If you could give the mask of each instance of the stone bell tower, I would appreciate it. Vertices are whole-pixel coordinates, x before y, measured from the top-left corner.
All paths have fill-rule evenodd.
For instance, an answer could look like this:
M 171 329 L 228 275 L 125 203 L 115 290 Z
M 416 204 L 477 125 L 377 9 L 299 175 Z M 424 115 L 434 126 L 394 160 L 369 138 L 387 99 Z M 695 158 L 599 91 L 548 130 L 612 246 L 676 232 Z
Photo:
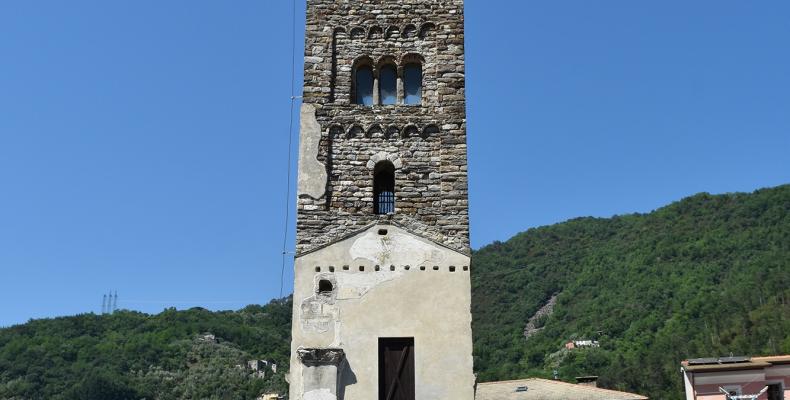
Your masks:
M 293 322 L 290 385 L 290 400 L 473 400 L 473 391 L 467 179 L 463 0 L 307 0 L 305 73 L 301 119 Z

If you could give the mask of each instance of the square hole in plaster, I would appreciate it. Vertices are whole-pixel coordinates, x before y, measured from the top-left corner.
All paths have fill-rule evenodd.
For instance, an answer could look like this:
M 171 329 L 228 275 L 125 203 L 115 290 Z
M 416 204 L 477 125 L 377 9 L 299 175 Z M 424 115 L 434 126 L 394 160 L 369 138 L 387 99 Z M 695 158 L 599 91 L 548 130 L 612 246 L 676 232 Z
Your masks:
M 450 272 L 454 272 L 456 271 L 456 267 L 454 266 L 450 266 L 449 269 Z

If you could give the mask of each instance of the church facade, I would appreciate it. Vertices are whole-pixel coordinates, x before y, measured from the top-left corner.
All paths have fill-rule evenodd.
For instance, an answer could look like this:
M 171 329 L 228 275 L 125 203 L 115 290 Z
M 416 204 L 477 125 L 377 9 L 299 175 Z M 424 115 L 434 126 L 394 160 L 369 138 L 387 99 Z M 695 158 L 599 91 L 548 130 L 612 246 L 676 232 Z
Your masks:
M 301 110 L 297 213 L 297 253 L 295 258 L 290 386 L 291 400 L 352 400 L 473 399 L 469 222 L 468 214 L 463 9 L 463 0 L 307 0 L 307 11 L 303 102 Z

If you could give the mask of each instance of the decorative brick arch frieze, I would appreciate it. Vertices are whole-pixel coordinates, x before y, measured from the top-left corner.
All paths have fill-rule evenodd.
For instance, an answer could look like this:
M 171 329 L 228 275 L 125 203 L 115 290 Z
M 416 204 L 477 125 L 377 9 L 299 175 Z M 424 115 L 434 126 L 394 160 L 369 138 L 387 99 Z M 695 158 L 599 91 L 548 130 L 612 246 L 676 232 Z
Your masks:
M 362 27 L 355 27 L 350 30 L 350 36 L 352 40 L 361 40 L 365 38 L 366 34 L 365 29 Z
M 402 37 L 406 39 L 410 38 L 414 38 L 418 33 L 418 27 L 413 24 L 408 24 L 403 28 L 402 33 Z
M 383 28 L 379 26 L 373 26 L 369 28 L 368 33 L 368 39 L 382 39 L 384 34 Z
M 335 27 L 333 33 L 338 36 L 343 35 L 354 40 L 367 39 L 385 39 L 389 40 L 414 39 L 424 40 L 433 38 L 431 34 L 437 29 L 437 25 L 432 22 L 420 21 L 415 21 L 400 25 L 389 25 L 383 26 L 366 24 L 350 26 L 339 26 Z
M 346 140 L 354 138 L 359 139 L 411 139 L 420 138 L 424 140 L 437 138 L 441 134 L 440 123 L 435 122 L 409 123 L 383 125 L 377 122 L 365 126 L 358 123 L 353 123 L 345 126 L 338 123 L 331 124 L 326 131 L 330 140 Z

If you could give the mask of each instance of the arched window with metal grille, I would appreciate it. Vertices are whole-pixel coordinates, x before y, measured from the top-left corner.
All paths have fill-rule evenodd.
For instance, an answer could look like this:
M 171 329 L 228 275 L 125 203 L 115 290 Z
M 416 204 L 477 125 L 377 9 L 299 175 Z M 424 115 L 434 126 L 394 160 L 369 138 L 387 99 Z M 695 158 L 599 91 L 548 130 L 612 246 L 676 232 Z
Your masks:
M 374 194 L 374 213 L 380 215 L 390 214 L 395 212 L 395 169 L 393 164 L 388 161 L 382 161 L 375 165 L 373 182 Z

